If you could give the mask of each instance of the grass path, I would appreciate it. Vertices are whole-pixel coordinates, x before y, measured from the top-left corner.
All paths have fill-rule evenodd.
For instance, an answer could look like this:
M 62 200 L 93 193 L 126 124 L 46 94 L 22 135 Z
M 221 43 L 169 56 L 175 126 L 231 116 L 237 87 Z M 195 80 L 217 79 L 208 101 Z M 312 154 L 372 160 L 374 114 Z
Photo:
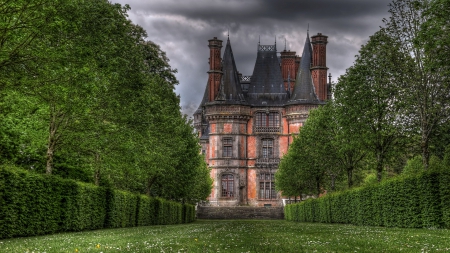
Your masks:
M 159 252 L 450 252 L 450 230 L 407 229 L 350 226 L 352 225 L 298 223 L 278 220 L 199 220 L 191 224 L 113 229 L 71 233 L 65 233 L 35 237 L 0 240 L 0 252 L 32 252 L 37 253 L 48 252 Z

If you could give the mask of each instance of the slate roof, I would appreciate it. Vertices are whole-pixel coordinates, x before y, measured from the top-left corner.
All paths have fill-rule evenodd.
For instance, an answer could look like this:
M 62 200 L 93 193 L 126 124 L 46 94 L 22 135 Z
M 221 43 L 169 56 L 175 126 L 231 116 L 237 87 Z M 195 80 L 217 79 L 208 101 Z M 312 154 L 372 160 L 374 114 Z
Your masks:
M 197 114 L 201 114 L 203 110 L 203 106 L 204 106 L 207 101 L 208 103 L 209 87 L 208 82 L 207 82 L 203 98 L 198 108 L 194 113 L 194 115 Z
M 301 103 L 314 103 L 319 102 L 315 91 L 311 74 L 311 69 L 310 71 L 312 60 L 312 49 L 308 33 L 305 43 L 301 59 L 300 65 L 298 70 L 296 82 L 294 86 L 294 89 L 291 94 L 289 102 L 290 104 Z
M 249 104 L 256 106 L 284 105 L 288 99 L 288 94 L 284 88 L 279 59 L 278 59 L 276 51 L 276 45 L 271 46 L 259 45 L 257 56 L 253 73 L 251 77 L 250 83 L 247 94 L 247 99 Z
M 245 103 L 245 99 L 242 90 L 239 77 L 234 58 L 229 38 L 228 38 L 224 53 L 222 60 L 222 72 L 223 72 L 220 89 L 216 101 L 223 101 L 228 104 L 241 104 Z

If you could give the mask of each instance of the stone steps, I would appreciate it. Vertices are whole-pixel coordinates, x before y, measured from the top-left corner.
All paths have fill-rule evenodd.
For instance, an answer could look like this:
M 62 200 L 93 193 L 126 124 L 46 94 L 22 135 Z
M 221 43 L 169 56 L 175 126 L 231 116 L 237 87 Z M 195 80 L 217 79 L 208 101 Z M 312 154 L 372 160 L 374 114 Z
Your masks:
M 197 218 L 200 219 L 284 219 L 284 211 L 283 207 L 256 207 L 246 206 L 224 207 L 200 206 L 197 206 Z

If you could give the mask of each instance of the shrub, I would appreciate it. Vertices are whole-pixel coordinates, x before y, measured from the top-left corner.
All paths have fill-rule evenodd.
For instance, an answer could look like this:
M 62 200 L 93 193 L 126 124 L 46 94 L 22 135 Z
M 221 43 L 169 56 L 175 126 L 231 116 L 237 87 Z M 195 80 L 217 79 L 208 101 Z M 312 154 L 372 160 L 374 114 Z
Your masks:
M 375 185 L 371 184 L 365 187 L 329 194 L 317 199 L 309 199 L 299 203 L 286 206 L 285 211 L 285 219 L 296 221 L 333 223 L 348 223 L 358 225 L 421 228 L 431 228 L 450 227 L 450 191 L 448 185 L 450 185 L 450 170 L 442 169 L 438 171 L 423 172 L 417 175 L 398 177 Z
M 0 239 L 21 236 L 32 236 L 65 231 L 78 231 L 92 229 L 124 227 L 161 224 L 178 224 L 184 222 L 191 222 L 195 220 L 195 208 L 191 205 L 185 205 L 175 202 L 157 198 L 150 198 L 146 196 L 92 185 L 50 175 L 43 175 L 13 167 L 2 166 L 0 170 Z

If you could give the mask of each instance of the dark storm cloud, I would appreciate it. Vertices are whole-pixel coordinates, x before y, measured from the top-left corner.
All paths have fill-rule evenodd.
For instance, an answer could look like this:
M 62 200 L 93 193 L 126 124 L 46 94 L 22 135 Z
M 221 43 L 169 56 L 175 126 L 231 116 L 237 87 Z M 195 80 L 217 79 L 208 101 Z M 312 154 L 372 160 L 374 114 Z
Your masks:
M 191 115 L 198 105 L 203 95 L 207 79 L 209 51 L 207 45 L 207 40 L 217 36 L 225 42 L 229 31 L 231 43 L 238 70 L 245 75 L 251 75 L 256 57 L 257 44 L 260 37 L 261 44 L 273 44 L 276 38 L 278 51 L 283 50 L 286 42 L 287 49 L 301 54 L 306 36 L 307 27 L 309 23 L 310 36 L 320 32 L 328 36 L 327 57 L 327 64 L 334 81 L 350 67 L 359 49 L 382 24 L 382 19 L 388 16 L 388 5 L 391 0 L 316 0 L 312 1 L 300 0 L 163 0 L 145 1 L 141 0 L 113 0 L 116 2 L 131 5 L 131 10 L 128 15 L 133 22 L 143 27 L 148 33 L 148 39 L 160 45 L 169 58 L 172 67 L 178 69 L 177 77 L 180 83 L 175 91 L 181 96 L 181 104 L 184 113 Z

